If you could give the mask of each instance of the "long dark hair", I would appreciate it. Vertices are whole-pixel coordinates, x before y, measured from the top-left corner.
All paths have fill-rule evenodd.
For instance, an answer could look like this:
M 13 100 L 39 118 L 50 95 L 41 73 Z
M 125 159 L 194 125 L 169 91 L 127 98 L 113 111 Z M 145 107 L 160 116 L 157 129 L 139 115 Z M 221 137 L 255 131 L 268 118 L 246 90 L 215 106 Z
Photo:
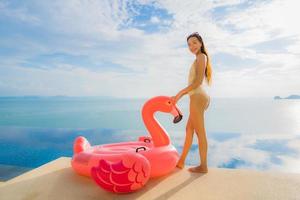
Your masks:
M 202 45 L 200 51 L 203 53 L 207 56 L 207 66 L 205 70 L 205 74 L 208 85 L 212 85 L 211 84 L 212 68 L 209 55 L 208 54 L 206 49 L 202 38 L 199 34 L 198 32 L 195 32 L 187 36 L 187 41 L 188 43 L 189 38 L 194 37 L 196 37 Z

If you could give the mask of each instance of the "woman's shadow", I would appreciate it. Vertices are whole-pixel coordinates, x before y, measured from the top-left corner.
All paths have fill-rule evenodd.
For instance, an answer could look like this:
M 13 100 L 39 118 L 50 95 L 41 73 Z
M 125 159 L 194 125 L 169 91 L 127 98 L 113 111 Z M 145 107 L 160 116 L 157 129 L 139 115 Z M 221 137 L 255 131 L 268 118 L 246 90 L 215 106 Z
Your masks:
M 156 200 L 163 200 L 167 199 L 171 197 L 181 190 L 189 185 L 194 181 L 204 175 L 206 174 L 200 173 L 195 173 L 187 172 L 191 174 L 190 175 L 186 180 L 172 188 L 166 191 L 162 194 L 155 198 L 153 199 Z M 170 178 L 170 175 L 164 178 Z M 178 171 L 177 171 L 173 173 L 178 173 Z M 188 169 L 184 169 L 182 170 L 186 170 Z

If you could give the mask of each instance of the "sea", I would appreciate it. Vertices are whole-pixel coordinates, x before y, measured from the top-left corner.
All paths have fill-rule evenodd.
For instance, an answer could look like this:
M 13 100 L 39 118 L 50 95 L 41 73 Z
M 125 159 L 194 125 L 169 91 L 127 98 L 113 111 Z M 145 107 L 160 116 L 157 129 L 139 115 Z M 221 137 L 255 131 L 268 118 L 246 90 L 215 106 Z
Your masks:
M 30 96 L 17 96 L 13 97 L 0 97 L 0 181 L 5 181 L 38 167 L 62 156 L 72 157 L 73 142 L 77 136 L 85 136 L 92 145 L 97 145 L 127 141 L 136 141 L 139 136 L 150 135 L 143 122 L 141 113 L 144 103 L 151 98 L 138 99 L 103 97 Z M 271 170 L 287 172 L 300 173 L 300 99 L 280 99 L 276 100 L 272 98 L 225 98 L 211 97 L 211 103 L 205 113 L 204 122 L 208 145 L 207 156 L 208 167 L 237 169 L 242 168 L 261 170 Z M 185 138 L 185 131 L 187 120 L 189 116 L 189 97 L 183 96 L 177 104 L 183 115 L 182 119 L 179 123 L 173 124 L 173 117 L 170 113 L 156 112 L 155 117 L 161 125 L 165 129 L 177 151 L 181 154 Z M 195 132 L 193 142 L 185 162 L 186 166 L 200 165 L 200 160 L 198 140 Z

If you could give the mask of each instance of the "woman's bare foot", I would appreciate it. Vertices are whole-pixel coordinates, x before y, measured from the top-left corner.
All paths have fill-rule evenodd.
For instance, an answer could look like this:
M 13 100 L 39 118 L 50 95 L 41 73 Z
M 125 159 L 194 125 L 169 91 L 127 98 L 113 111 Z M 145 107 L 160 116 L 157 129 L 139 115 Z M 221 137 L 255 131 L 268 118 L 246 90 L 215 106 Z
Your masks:
M 199 173 L 207 173 L 208 171 L 208 170 L 207 166 L 205 166 L 199 165 L 201 166 L 192 167 L 188 169 L 190 172 Z
M 179 160 L 177 163 L 176 167 L 182 169 L 183 169 L 185 165 L 184 162 L 185 161 Z

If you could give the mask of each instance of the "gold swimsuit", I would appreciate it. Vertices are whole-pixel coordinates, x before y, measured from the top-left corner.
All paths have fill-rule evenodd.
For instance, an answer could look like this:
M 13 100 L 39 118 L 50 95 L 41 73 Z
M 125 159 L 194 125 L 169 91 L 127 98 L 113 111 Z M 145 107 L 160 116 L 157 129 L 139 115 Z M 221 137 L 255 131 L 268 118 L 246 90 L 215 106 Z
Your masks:
M 208 107 L 210 101 L 210 97 L 209 96 L 206 92 L 202 86 L 203 86 L 204 79 L 203 79 L 202 83 L 196 88 L 188 92 L 189 96 L 190 96 L 196 93 L 198 94 L 202 94 L 207 97 L 208 103 L 207 107 L 206 108 Z M 188 79 L 188 83 L 189 85 L 192 84 L 193 81 L 196 77 L 196 68 L 195 70 L 196 64 L 195 66 L 196 61 L 194 61 L 190 68 L 189 73 Z M 205 79 L 206 77 L 204 76 Z

